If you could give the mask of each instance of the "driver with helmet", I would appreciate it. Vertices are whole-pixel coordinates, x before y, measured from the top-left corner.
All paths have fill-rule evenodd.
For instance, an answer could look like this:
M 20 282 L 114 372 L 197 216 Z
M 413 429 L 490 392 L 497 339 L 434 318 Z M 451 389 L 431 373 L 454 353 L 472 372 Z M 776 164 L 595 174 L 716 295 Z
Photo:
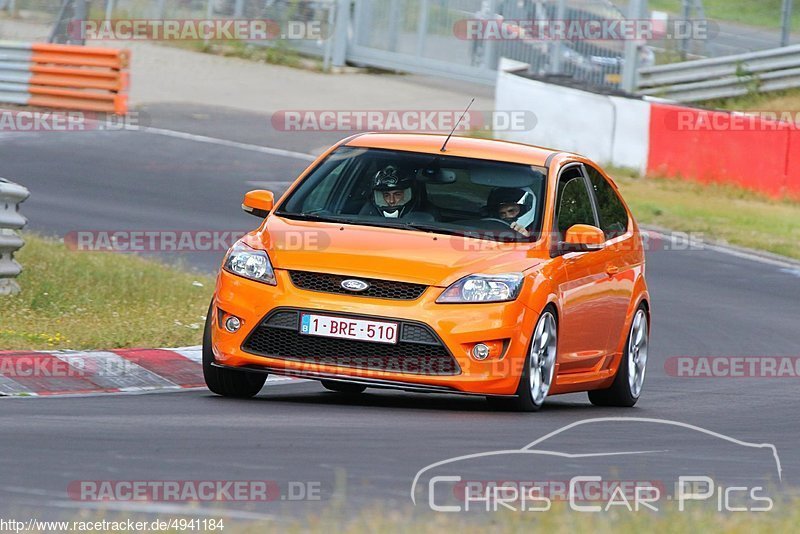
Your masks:
M 530 237 L 530 232 L 527 228 L 532 221 L 525 221 L 523 215 L 528 214 L 533 215 L 533 193 L 517 188 L 496 188 L 490 192 L 487 204 L 489 213 L 507 223 L 515 231 L 527 237 Z

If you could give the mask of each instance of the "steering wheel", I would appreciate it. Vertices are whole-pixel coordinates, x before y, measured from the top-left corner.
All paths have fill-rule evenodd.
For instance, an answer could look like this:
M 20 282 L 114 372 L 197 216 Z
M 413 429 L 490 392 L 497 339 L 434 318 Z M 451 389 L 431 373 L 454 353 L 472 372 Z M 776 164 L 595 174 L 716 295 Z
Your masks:
M 502 219 L 490 217 L 485 217 L 480 220 L 498 222 L 503 224 L 512 229 L 519 234 L 527 237 L 525 233 L 521 232 L 518 228 L 513 228 L 512 223 Z
M 511 225 L 512 224 L 502 219 L 489 217 L 485 217 L 480 220 L 487 221 L 492 221 L 501 223 L 509 227 L 510 229 Z

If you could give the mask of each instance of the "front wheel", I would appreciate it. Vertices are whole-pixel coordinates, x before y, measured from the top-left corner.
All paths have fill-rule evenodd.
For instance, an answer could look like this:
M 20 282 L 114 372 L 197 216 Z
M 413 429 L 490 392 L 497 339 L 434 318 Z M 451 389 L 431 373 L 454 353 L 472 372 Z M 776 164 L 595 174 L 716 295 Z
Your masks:
M 554 314 L 550 308 L 546 308 L 537 322 L 517 391 L 514 398 L 491 397 L 487 398 L 492 406 L 523 412 L 535 412 L 541 408 L 553 382 L 557 352 L 557 322 Z
M 250 398 L 258 394 L 264 385 L 267 375 L 250 373 L 220 368 L 212 366 L 214 359 L 211 330 L 213 326 L 213 303 L 209 308 L 205 325 L 202 352 L 202 363 L 204 379 L 209 390 L 218 395 L 235 398 Z
M 640 396 L 644 381 L 648 356 L 649 334 L 648 317 L 644 305 L 640 305 L 634 316 L 623 354 L 623 358 L 612 385 L 609 389 L 589 391 L 588 395 L 591 403 L 598 406 L 607 406 L 630 407 L 635 405 Z

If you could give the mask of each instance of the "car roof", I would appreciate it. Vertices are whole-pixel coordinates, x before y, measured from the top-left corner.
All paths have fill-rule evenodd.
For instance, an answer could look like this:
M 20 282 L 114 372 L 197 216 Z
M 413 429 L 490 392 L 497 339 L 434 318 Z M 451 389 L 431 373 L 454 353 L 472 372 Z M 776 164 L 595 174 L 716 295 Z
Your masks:
M 453 135 L 447 145 L 445 154 L 440 151 L 447 136 L 442 134 L 382 133 L 367 133 L 355 136 L 344 143 L 345 146 L 394 150 L 455 156 L 540 166 L 546 166 L 547 158 L 559 152 L 551 149 L 506 141 L 457 136 Z

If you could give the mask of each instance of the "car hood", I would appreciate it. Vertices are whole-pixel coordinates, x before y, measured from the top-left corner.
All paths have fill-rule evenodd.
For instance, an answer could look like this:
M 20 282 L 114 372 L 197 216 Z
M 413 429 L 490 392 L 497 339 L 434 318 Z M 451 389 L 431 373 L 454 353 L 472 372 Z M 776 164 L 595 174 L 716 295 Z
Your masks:
M 493 274 L 524 271 L 546 260 L 537 249 L 526 243 L 499 243 L 493 241 L 402 229 L 310 221 L 298 221 L 272 215 L 254 237 L 257 245 L 267 250 L 275 269 L 315 271 L 343 275 L 388 279 L 444 287 L 469 274 L 478 273 Z

